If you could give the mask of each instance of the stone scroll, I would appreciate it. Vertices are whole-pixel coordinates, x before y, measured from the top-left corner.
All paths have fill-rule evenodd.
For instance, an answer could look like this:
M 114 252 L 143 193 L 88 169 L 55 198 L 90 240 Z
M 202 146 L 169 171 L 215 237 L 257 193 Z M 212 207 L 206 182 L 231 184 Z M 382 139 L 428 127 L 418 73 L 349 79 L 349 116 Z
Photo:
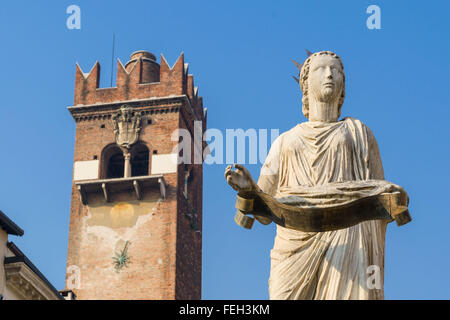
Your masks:
M 283 227 L 305 232 L 320 232 L 336 230 L 347 228 L 364 221 L 382 219 L 391 221 L 395 220 L 399 227 L 411 221 L 411 217 L 408 210 L 408 196 L 404 191 L 385 181 L 372 181 L 374 182 L 357 183 L 353 182 L 353 189 L 340 188 L 338 183 L 332 191 L 335 196 L 339 189 L 341 202 L 321 205 L 331 198 L 320 192 L 304 192 L 300 195 L 278 199 L 261 191 L 239 192 L 236 199 L 236 208 L 235 223 L 250 230 L 255 219 L 249 216 L 252 215 L 260 220 L 274 222 Z

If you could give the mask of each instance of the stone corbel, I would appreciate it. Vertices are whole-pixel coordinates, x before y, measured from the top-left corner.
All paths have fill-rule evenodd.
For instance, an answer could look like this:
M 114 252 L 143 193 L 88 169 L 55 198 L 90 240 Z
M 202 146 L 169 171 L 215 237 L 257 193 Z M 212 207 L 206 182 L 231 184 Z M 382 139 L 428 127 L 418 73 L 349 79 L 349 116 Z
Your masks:
M 103 192 L 104 196 L 106 202 L 109 202 L 110 198 L 109 197 L 108 189 L 106 183 L 102 183 L 101 187 L 102 187 Z
M 136 194 L 137 200 L 141 200 L 142 198 L 141 190 L 139 182 L 136 180 L 134 180 L 133 183 L 134 189 Z
M 81 185 L 77 185 L 77 188 L 79 192 L 81 200 L 83 205 L 86 205 L 87 203 L 87 197 L 85 192 L 84 191 L 83 187 Z
M 183 194 L 186 200 L 187 198 L 188 200 L 188 184 L 190 177 L 191 179 L 191 174 L 192 168 L 191 168 L 185 172 L 184 183 L 184 189 Z
M 158 178 L 158 182 L 160 186 L 160 190 L 162 198 L 165 199 L 166 197 L 166 187 L 165 180 L 162 178 Z

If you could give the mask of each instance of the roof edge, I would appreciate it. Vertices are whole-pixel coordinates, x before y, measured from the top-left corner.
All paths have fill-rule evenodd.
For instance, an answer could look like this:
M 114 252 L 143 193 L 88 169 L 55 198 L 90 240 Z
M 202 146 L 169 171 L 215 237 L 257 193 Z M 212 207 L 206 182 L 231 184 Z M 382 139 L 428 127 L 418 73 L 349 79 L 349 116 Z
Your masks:
M 0 227 L 5 230 L 8 234 L 10 234 L 18 236 L 23 236 L 24 232 L 24 230 L 22 229 L 15 223 L 5 214 L 0 210 Z

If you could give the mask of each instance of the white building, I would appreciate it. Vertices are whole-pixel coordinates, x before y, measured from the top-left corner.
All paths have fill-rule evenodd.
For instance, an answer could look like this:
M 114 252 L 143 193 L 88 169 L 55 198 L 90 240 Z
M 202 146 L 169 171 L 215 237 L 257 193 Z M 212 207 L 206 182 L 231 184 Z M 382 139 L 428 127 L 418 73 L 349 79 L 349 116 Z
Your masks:
M 13 242 L 8 241 L 8 235 L 22 236 L 25 232 L 18 226 L 0 210 L 0 299 L 9 300 L 60 300 L 64 299 L 63 297 Z

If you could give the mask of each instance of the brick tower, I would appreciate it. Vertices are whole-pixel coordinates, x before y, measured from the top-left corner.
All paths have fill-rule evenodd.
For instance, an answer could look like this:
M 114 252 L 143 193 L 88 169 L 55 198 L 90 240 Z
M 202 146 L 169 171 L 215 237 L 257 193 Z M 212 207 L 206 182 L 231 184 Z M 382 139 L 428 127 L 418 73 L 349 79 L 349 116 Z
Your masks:
M 154 55 L 145 51 L 136 51 L 124 67 L 119 59 L 117 69 L 117 86 L 110 88 L 99 88 L 100 64 L 96 63 L 89 73 L 84 73 L 77 63 L 76 70 L 74 105 L 68 108 L 76 124 L 76 131 L 66 279 L 66 290 L 72 290 L 79 299 L 201 299 L 202 199 L 203 161 L 194 161 L 195 149 L 201 156 L 205 144 L 196 142 L 194 135 L 201 138 L 206 127 L 206 111 L 194 85 L 193 75 L 188 74 L 188 65 L 184 63 L 184 54 L 179 57 L 174 66 L 170 68 L 163 55 L 159 65 Z M 177 129 L 184 129 L 193 139 L 178 138 Z M 189 148 L 176 148 L 182 140 L 189 143 Z M 189 152 L 192 160 L 181 162 L 176 159 L 185 158 Z

